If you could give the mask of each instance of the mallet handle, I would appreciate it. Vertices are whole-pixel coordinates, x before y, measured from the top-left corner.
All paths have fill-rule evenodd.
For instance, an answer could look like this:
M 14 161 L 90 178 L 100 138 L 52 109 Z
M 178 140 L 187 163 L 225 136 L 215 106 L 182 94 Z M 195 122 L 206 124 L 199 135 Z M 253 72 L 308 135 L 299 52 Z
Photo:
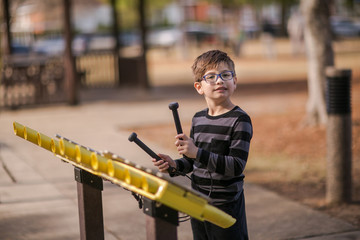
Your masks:
M 148 154 L 152 157 L 156 159 L 157 161 L 162 159 L 146 145 L 138 138 L 136 133 L 132 133 L 129 137 L 128 140 L 132 142 L 134 142 Z
M 136 133 L 133 132 L 129 137 L 128 139 L 130 142 L 134 142 L 148 154 L 153 158 L 155 158 L 157 162 L 158 161 L 162 159 L 146 145 L 138 138 Z M 173 167 L 169 165 L 168 171 L 169 173 L 173 173 L 174 172 L 174 168 Z
M 179 134 L 183 133 L 179 117 L 177 109 L 179 106 L 177 102 L 173 102 L 169 104 L 169 109 L 172 110 L 174 120 L 177 132 Z

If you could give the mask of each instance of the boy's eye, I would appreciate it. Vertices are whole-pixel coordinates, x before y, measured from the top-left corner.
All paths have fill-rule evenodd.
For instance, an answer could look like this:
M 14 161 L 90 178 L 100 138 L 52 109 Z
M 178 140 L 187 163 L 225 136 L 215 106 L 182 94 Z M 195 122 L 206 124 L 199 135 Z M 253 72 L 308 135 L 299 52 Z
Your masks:
M 210 74 L 206 76 L 207 81 L 208 80 L 212 80 L 215 79 L 216 75 Z
M 228 78 L 232 76 L 231 75 L 228 71 L 227 73 L 223 73 L 220 75 L 224 78 Z

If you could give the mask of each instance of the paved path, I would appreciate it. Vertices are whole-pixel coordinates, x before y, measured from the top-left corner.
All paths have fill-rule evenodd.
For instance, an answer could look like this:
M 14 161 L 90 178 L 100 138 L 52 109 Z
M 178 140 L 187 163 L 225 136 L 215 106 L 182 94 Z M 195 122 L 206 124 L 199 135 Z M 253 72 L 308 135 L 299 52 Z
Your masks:
M 148 156 L 127 140 L 131 131 L 125 130 L 135 126 L 169 123 L 173 122 L 171 113 L 168 109 L 168 103 L 178 98 L 156 98 L 156 91 L 146 97 L 137 96 L 139 101 L 117 101 L 124 92 L 119 91 L 117 96 L 110 100 L 87 102 L 75 107 L 59 106 L 24 109 L 20 111 L 0 111 L 0 158 L 2 166 L 0 166 L 0 239 L 8 240 L 69 239 L 79 239 L 79 230 L 76 187 L 72 166 L 61 161 L 48 152 L 14 135 L 12 129 L 12 122 L 17 121 L 50 136 L 60 134 L 84 145 L 99 150 L 107 149 L 143 166 L 153 168 Z M 344 221 L 336 219 L 295 202 L 291 201 L 251 183 L 245 183 L 245 190 L 248 224 L 251 239 L 360 239 L 360 229 Z M 145 217 L 134 199 L 129 192 L 113 184 L 104 182 L 103 201 L 105 236 L 107 240 L 145 239 Z M 193 113 L 204 106 L 201 98 L 194 97 L 180 102 L 180 116 L 183 121 L 190 121 Z M 192 239 L 189 222 L 184 222 L 178 229 L 179 240 Z M 176 157 L 174 150 L 163 149 L 154 142 L 146 141 L 147 145 L 159 152 L 166 152 Z M 189 184 L 184 177 L 177 180 L 183 184 Z

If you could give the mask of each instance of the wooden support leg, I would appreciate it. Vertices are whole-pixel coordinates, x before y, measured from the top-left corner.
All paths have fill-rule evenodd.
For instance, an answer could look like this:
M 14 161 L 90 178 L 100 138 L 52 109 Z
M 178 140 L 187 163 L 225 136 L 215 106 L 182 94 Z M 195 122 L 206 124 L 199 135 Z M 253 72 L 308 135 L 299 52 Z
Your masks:
M 75 168 L 75 180 L 77 181 L 78 203 L 79 212 L 80 232 L 80 240 L 103 240 L 104 238 L 103 209 L 102 208 L 102 197 L 101 192 L 103 189 L 103 183 L 101 178 L 79 168 Z
M 177 240 L 178 213 L 177 211 L 166 206 L 151 200 L 144 198 L 144 212 L 146 215 L 146 224 L 147 240 Z

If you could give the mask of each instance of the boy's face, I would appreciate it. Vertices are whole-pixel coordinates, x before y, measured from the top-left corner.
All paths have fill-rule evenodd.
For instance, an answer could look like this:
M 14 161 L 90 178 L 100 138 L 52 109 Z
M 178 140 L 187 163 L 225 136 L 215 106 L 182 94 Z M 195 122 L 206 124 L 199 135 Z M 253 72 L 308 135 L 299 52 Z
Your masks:
M 199 82 L 194 82 L 194 86 L 198 93 L 204 96 L 206 100 L 219 101 L 229 100 L 230 97 L 233 93 L 236 88 L 237 79 L 235 75 L 231 80 L 224 80 L 219 76 L 215 76 L 216 81 L 212 83 L 208 82 L 203 79 Z M 218 67 L 213 69 L 209 69 L 209 70 L 205 72 L 204 76 L 211 74 L 219 74 L 223 73 L 230 74 L 229 71 L 234 71 L 225 63 L 220 63 Z

